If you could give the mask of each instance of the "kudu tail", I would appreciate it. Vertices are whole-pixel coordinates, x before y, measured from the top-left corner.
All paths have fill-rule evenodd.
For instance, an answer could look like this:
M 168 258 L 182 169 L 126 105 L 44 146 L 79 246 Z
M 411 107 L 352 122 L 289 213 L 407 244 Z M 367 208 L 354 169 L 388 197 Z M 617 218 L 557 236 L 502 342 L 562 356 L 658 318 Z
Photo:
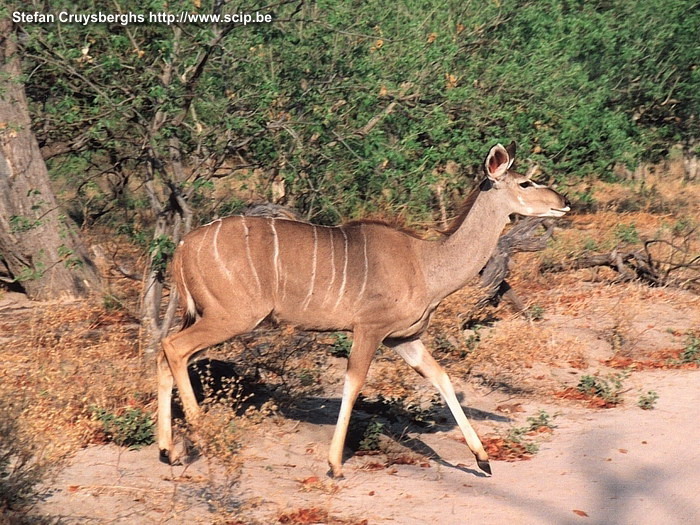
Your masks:
M 185 283 L 182 262 L 181 250 L 176 250 L 173 259 L 172 274 L 176 284 L 180 306 L 185 309 L 183 314 L 181 331 L 195 323 L 196 317 L 196 308 L 194 300 Z

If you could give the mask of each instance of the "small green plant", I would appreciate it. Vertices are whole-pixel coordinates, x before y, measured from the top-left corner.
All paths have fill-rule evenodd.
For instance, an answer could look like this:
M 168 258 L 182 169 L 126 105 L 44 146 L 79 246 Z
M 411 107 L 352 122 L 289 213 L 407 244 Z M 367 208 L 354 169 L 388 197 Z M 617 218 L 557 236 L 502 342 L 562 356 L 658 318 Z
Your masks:
M 335 341 L 328 352 L 335 357 L 340 357 L 345 358 L 349 357 L 352 345 L 351 341 L 345 333 L 341 332 L 334 333 Z
M 579 205 L 585 210 L 591 210 L 595 208 L 596 202 L 595 198 L 591 189 L 587 189 L 587 190 L 579 192 L 575 192 L 573 195 L 576 200 L 577 200 Z
M 315 384 L 318 380 L 317 374 L 312 370 L 307 368 L 303 368 L 299 373 L 298 377 L 301 385 L 307 387 Z
M 124 303 L 120 300 L 114 295 L 110 293 L 105 293 L 102 298 L 102 303 L 103 307 L 107 310 L 111 310 L 111 311 L 124 309 Z
M 673 235 L 679 236 L 684 235 L 694 229 L 697 225 L 694 220 L 686 217 L 682 217 L 677 220 L 672 226 L 672 231 Z
M 519 427 L 512 427 L 508 432 L 505 439 L 506 443 L 510 442 L 515 444 L 522 448 L 525 452 L 532 455 L 537 453 L 539 449 L 539 444 L 531 438 L 533 436 L 545 430 L 551 430 L 555 428 L 553 421 L 554 416 L 549 415 L 545 410 L 540 410 L 537 414 L 526 419 L 526 425 Z
M 553 422 L 553 418 L 557 416 L 551 416 L 544 410 L 540 410 L 535 416 L 531 416 L 526 419 L 528 426 L 528 431 L 534 431 L 540 429 L 544 427 L 550 429 L 556 428 Z
M 617 239 L 625 243 L 634 244 L 640 242 L 639 235 L 634 224 L 624 225 L 626 224 L 620 224 L 615 230 L 615 234 Z
M 591 238 L 587 238 L 584 242 L 583 247 L 584 251 L 588 252 L 597 251 L 599 248 L 599 244 L 596 240 Z
M 649 390 L 646 394 L 640 395 L 637 405 L 644 410 L 649 410 L 654 409 L 657 399 L 658 401 L 659 395 L 654 391 Z
M 103 430 L 107 438 L 119 446 L 123 446 L 133 449 L 137 449 L 149 445 L 154 442 L 154 424 L 149 414 L 145 413 L 141 408 L 129 408 L 119 415 L 113 413 L 105 409 L 97 407 L 93 407 L 92 411 L 94 416 L 102 425 Z
M 481 335 L 478 331 L 483 328 L 483 325 L 478 324 L 474 324 L 471 328 L 471 333 L 466 338 L 465 343 L 467 348 L 469 352 L 473 352 L 476 348 L 481 339 Z
M 629 375 L 629 371 L 625 371 L 605 377 L 586 375 L 582 376 L 576 388 L 580 392 L 587 395 L 600 398 L 610 405 L 615 405 L 621 402 L 623 382 Z
M 380 437 L 384 429 L 384 424 L 373 417 L 364 432 L 362 440 L 359 443 L 360 450 L 367 451 L 374 451 L 379 449 Z
M 542 320 L 544 316 L 544 309 L 541 305 L 534 304 L 528 308 L 527 313 L 530 319 L 536 321 Z
M 685 348 L 676 361 L 677 364 L 700 363 L 700 335 L 689 333 L 687 337 Z

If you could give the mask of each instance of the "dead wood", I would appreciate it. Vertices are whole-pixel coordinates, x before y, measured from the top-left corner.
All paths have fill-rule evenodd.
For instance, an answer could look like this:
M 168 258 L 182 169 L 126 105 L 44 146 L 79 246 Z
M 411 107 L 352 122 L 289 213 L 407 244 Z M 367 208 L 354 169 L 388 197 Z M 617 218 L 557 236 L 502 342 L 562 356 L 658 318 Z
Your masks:
M 613 269 L 619 274 L 614 282 L 626 282 L 634 280 L 638 280 L 653 286 L 669 286 L 692 289 L 696 288 L 700 282 L 700 254 L 693 254 L 688 248 L 688 242 L 684 242 L 679 245 L 664 239 L 652 239 L 644 242 L 643 250 L 622 250 L 617 248 L 608 253 L 590 254 L 582 255 L 571 261 L 543 265 L 542 272 L 557 272 L 582 269 L 603 266 Z M 664 255 L 654 253 L 653 248 L 661 245 L 665 250 Z
M 490 304 L 498 304 L 502 298 L 508 299 L 519 312 L 524 312 L 526 308 L 524 303 L 506 280 L 509 271 L 510 259 L 517 252 L 535 252 L 544 249 L 554 230 L 553 221 L 549 219 L 529 217 L 517 222 L 506 234 L 500 237 L 496 248 L 480 275 L 480 284 L 484 292 L 484 297 L 476 304 L 476 309 L 481 309 Z M 544 233 L 539 233 L 540 227 L 544 227 Z

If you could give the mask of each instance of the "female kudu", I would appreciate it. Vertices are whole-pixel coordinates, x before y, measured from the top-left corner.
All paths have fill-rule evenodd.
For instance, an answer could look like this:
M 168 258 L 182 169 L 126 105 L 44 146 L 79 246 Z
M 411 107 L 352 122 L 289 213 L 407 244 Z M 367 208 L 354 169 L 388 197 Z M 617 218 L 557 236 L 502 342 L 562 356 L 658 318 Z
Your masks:
M 383 224 L 359 222 L 336 227 L 325 227 L 287 220 L 238 216 L 220 219 L 189 233 L 179 245 L 173 260 L 173 274 L 182 304 L 186 307 L 183 330 L 164 339 L 158 361 L 158 440 L 162 458 L 171 462 L 176 459 L 172 444 L 171 405 L 173 379 L 177 384 L 188 422 L 196 425 L 199 410 L 187 372 L 188 359 L 198 351 L 254 329 L 263 319 L 270 317 L 312 330 L 352 330 L 353 336 L 338 419 L 328 455 L 332 476 L 342 477 L 342 454 L 351 412 L 377 347 L 382 343 L 394 349 L 415 370 L 434 384 L 451 410 L 480 468 L 490 474 L 488 455 L 463 412 L 447 374 L 425 348 L 420 339 L 440 301 L 463 286 L 482 269 L 497 244 L 497 240 L 512 213 L 542 217 L 559 217 L 569 210 L 565 197 L 510 170 L 514 158 L 515 144 L 505 148 L 499 144 L 490 149 L 484 165 L 486 178 L 470 197 L 464 211 L 456 220 L 443 239 L 423 240 Z

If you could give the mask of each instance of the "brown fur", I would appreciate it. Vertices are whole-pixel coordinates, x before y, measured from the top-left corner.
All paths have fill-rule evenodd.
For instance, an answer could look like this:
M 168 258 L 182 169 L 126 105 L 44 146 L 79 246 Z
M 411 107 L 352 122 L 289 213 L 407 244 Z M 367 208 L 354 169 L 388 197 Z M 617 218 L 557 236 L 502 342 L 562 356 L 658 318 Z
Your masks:
M 478 196 L 482 191 L 486 191 L 490 186 L 488 179 L 484 179 L 473 188 L 462 205 L 457 216 L 445 230 L 438 230 L 439 233 L 448 236 L 457 231 L 471 211 Z

